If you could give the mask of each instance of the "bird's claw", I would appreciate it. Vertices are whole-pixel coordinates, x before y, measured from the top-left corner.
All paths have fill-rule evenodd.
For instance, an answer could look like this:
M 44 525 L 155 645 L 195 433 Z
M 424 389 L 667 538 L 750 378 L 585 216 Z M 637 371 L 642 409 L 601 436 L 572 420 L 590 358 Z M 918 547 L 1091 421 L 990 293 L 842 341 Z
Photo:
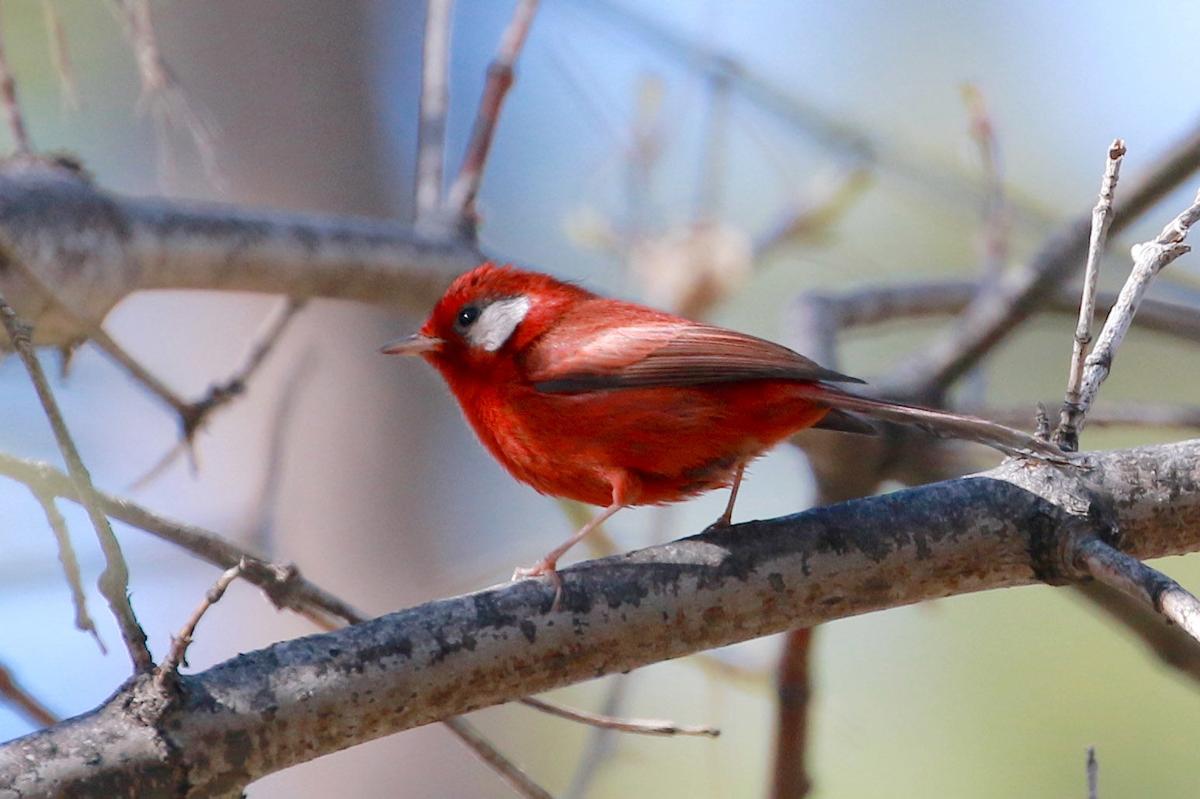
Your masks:
M 732 525 L 731 519 L 726 516 L 721 516 L 713 522 L 703 531 L 704 533 L 717 532 L 722 532 L 730 528 Z
M 511 581 L 542 576 L 548 577 L 555 588 L 554 598 L 551 607 L 551 612 L 555 612 L 560 609 L 563 587 L 563 581 L 557 570 L 554 562 L 544 559 L 529 567 L 519 567 L 514 570 Z

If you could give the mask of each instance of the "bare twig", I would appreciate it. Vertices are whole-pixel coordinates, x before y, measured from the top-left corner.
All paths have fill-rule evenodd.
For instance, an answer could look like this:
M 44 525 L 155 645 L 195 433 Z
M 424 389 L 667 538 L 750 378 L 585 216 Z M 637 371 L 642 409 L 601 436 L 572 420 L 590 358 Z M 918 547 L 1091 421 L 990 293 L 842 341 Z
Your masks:
M 0 294 L 0 318 L 32 381 L 68 468 L 71 480 L 86 509 L 97 534 L 107 564 L 97 584 L 116 618 L 136 673 L 148 670 L 153 664 L 144 632 L 138 623 L 128 596 L 128 569 L 119 544 L 101 507 L 89 474 L 71 437 L 31 343 L 29 329 L 17 316 L 4 297 Z
M 220 600 L 231 583 L 242 575 L 244 563 L 240 563 L 225 571 L 209 589 L 201 602 L 193 612 L 177 635 L 173 637 L 170 651 L 156 670 L 155 678 L 161 686 L 176 677 L 179 667 L 186 664 L 186 650 L 192 642 L 196 626 L 207 611 Z
M 191 448 L 196 435 L 214 412 L 245 393 L 248 382 L 258 370 L 279 341 L 294 317 L 306 305 L 306 300 L 289 297 L 282 302 L 263 324 L 259 333 L 255 335 L 241 365 L 229 379 L 222 383 L 211 385 L 206 395 L 199 400 L 176 406 L 173 391 L 163 398 L 176 409 L 180 416 L 182 435 L 180 441 L 166 452 L 148 471 L 133 484 L 134 488 L 144 486 L 155 479 L 173 463 L 177 457 Z
M 568 786 L 561 799 L 586 799 L 593 783 L 606 763 L 613 757 L 617 750 L 617 733 L 613 730 L 601 727 L 593 727 L 589 733 L 574 770 Z M 619 714 L 629 686 L 629 675 L 614 675 L 610 680 L 602 702 L 600 712 L 607 716 L 614 716 Z
M 77 629 L 91 634 L 103 654 L 107 654 L 107 650 L 88 611 L 77 558 L 65 520 L 55 504 L 55 498 L 43 490 L 31 486 L 31 492 L 40 504 L 55 538 L 59 557 L 71 594 L 75 615 L 74 623 Z
M 422 78 L 419 117 L 416 172 L 414 192 L 417 222 L 418 226 L 441 210 L 445 148 L 446 116 L 448 95 L 449 44 L 450 40 L 453 0 L 427 0 L 422 60 Z
M 1193 638 L 1140 600 L 1097 580 L 1076 583 L 1074 590 L 1094 608 L 1103 612 L 1134 636 L 1154 656 L 1163 664 L 1175 670 L 1200 686 L 1200 649 Z
M 889 286 L 883 286 L 833 293 L 808 292 L 795 301 L 796 321 L 804 326 L 796 331 L 798 340 L 806 342 L 812 339 L 811 314 L 815 308 L 825 319 L 822 325 L 833 332 L 961 313 L 969 306 L 978 289 L 977 281 L 933 281 Z M 1189 341 L 1200 342 L 1200 308 L 1161 300 L 1145 299 L 1134 321 L 1135 326 Z M 1078 292 L 1061 287 L 1044 298 L 1040 311 L 1077 315 L 1079 307 Z M 1106 314 L 1116 302 L 1116 294 L 1100 291 L 1097 300 L 1098 309 Z
M 809 721 L 810 667 L 813 628 L 804 628 L 788 632 L 784 638 L 784 647 L 778 670 L 777 683 L 778 699 L 776 741 L 771 794 L 772 799 L 798 799 L 807 795 L 812 786 L 806 766 Z
M 508 785 L 521 796 L 527 799 L 552 799 L 552 795 L 533 782 L 523 770 L 498 752 L 485 737 L 481 735 L 475 727 L 462 717 L 453 717 L 443 721 L 444 725 L 453 733 L 484 762 L 504 779 Z
M 80 105 L 78 89 L 74 70 L 70 57 L 66 34 L 54 0 L 42 0 L 43 13 L 48 37 L 48 47 L 61 88 L 63 104 L 68 110 L 78 110 Z
M 110 516 L 176 545 L 223 570 L 240 566 L 242 578 L 260 588 L 276 607 L 289 609 L 303 616 L 323 630 L 334 630 L 341 626 L 338 620 L 350 624 L 365 623 L 369 616 L 304 578 L 295 566 L 275 564 L 258 558 L 215 533 L 167 519 L 151 512 L 134 503 L 97 492 L 97 498 Z M 0 474 L 42 491 L 78 502 L 79 494 L 67 475 L 47 465 L 23 460 L 0 453 Z M 526 797 L 540 797 L 548 795 L 460 719 L 449 719 L 451 728 L 479 757 L 498 771 Z
M 920 357 L 899 365 L 892 372 L 892 380 L 912 387 L 915 396 L 937 395 L 968 371 L 996 346 L 1020 327 L 1019 323 L 1032 314 L 1085 256 L 1090 233 L 1090 214 L 1071 223 L 1050 239 L 1024 267 L 1007 271 L 994 291 L 979 295 L 951 327 L 923 350 Z M 1126 227 L 1159 199 L 1200 167 L 1200 127 L 1192 131 L 1155 162 L 1148 173 L 1135 183 L 1116 206 L 1110 232 L 1115 235 Z
M 720 733 L 719 729 L 709 726 L 688 726 L 665 720 L 635 719 L 625 719 L 587 712 L 549 702 L 531 696 L 520 699 L 520 703 L 548 714 L 591 726 L 629 733 L 657 736 L 691 736 L 718 737 Z
M 1098 762 L 1095 753 L 1095 747 L 1089 746 L 1087 750 L 1086 771 L 1088 795 L 1088 799 L 1098 799 Z
M 475 200 L 480 187 L 484 168 L 505 98 L 514 81 L 514 68 L 538 8 L 539 0 L 517 0 L 513 16 L 502 37 L 497 53 L 488 69 L 486 82 L 464 159 L 457 176 L 449 192 L 447 204 L 450 210 L 458 215 L 460 227 L 465 230 L 473 231 L 476 225 Z
M 1003 176 L 1002 155 L 993 120 L 981 90 L 975 84 L 965 84 L 961 89 L 969 120 L 969 135 L 974 141 L 979 152 L 984 196 L 981 208 L 981 292 L 990 292 L 1003 274 L 1008 258 L 1009 215 Z M 987 390 L 986 372 L 982 366 L 977 366 L 967 377 L 962 396 L 969 401 L 978 403 L 983 401 Z
M 168 138 L 171 129 L 176 128 L 188 133 L 199 157 L 204 173 L 213 184 L 219 186 L 223 183 L 218 166 L 216 141 L 219 137 L 218 127 L 207 112 L 190 99 L 161 53 L 152 21 L 149 0 L 111 0 L 123 25 L 127 38 L 137 60 L 142 90 L 140 103 L 150 108 L 159 142 L 160 167 L 164 176 L 172 172 L 171 150 Z
M 975 84 L 966 84 L 961 88 L 969 119 L 969 132 L 979 151 L 985 195 L 982 212 L 983 226 L 983 290 L 987 291 L 989 286 L 1003 270 L 1007 258 L 1009 226 L 1007 204 L 1004 187 L 1001 152 L 995 132 L 995 127 L 981 91 Z
M 1086 537 L 1078 543 L 1074 552 L 1077 565 L 1094 578 L 1150 606 L 1169 621 L 1177 625 L 1200 643 L 1200 601 L 1174 580 L 1133 557 L 1094 537 Z
M 22 110 L 17 97 L 15 80 L 10 68 L 3 42 L 3 27 L 0 25 L 0 100 L 13 142 L 14 151 L 16 155 L 28 155 L 33 151 L 24 120 Z
M 1177 405 L 1139 402 L 1117 404 L 1100 402 L 1088 411 L 1088 425 L 1092 427 L 1145 427 L 1168 428 L 1200 428 L 1200 406 Z M 1007 407 L 995 407 L 983 406 L 975 408 L 967 407 L 961 410 L 1010 426 L 1019 426 L 1027 424 L 1029 419 L 1029 408 L 1025 405 Z
M 1134 267 L 1109 314 L 1092 350 L 1086 358 L 1083 379 L 1080 387 L 1075 425 L 1078 430 L 1082 431 L 1086 418 L 1086 414 L 1096 396 L 1100 386 L 1107 377 L 1117 350 L 1129 329 L 1149 282 L 1167 265 L 1190 250 L 1183 242 L 1190 228 L 1200 217 L 1200 191 L 1192 204 L 1168 224 L 1156 238 L 1132 248 Z
M 1124 142 L 1117 138 L 1110 146 L 1098 201 L 1092 212 L 1092 222 L 1079 317 L 1075 333 L 1066 394 L 1054 440 L 1060 447 L 1070 451 L 1078 451 L 1078 421 L 1084 410 L 1079 404 L 1087 349 L 1092 339 L 1091 332 L 1095 310 L 1100 261 L 1113 215 L 1113 200 L 1121 162 L 1126 152 Z
M 0 662 L 0 701 L 4 701 L 16 708 L 31 722 L 40 727 L 48 727 L 58 722 L 58 717 L 18 682 L 11 672 L 4 664 Z

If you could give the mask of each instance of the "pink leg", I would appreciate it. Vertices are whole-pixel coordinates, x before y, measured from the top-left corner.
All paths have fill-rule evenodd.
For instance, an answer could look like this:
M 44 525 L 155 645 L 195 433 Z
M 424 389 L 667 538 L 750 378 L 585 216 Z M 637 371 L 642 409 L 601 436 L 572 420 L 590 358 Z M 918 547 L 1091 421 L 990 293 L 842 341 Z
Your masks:
M 727 506 L 721 517 L 715 522 L 713 526 L 720 527 L 725 527 L 730 525 L 732 520 L 732 515 L 738 492 L 743 476 L 745 468 L 745 463 L 740 463 L 737 467 L 731 488 L 731 492 Z
M 636 491 L 632 489 L 631 480 L 622 472 L 611 481 L 613 486 L 613 499 L 611 504 L 589 521 L 574 534 L 530 567 L 519 567 L 514 571 L 512 579 L 516 580 L 529 577 L 548 576 L 555 587 L 555 595 L 551 610 L 558 610 L 562 592 L 562 580 L 556 569 L 557 562 L 564 554 L 617 512 L 628 505 L 636 495 Z

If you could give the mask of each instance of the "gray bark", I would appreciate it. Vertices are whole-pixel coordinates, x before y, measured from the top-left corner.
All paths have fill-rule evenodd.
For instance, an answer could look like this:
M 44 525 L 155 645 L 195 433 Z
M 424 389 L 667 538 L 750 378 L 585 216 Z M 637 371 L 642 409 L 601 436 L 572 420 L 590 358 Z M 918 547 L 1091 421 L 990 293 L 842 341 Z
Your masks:
M 1200 439 L 1188 442 L 1087 455 L 1080 466 L 1058 467 L 1034 461 L 1011 461 L 989 472 L 710 533 L 566 569 L 562 610 L 550 613 L 553 590 L 541 581 L 522 581 L 416 607 L 338 631 L 275 644 L 181 679 L 170 692 L 147 678 L 134 679 L 98 710 L 0 747 L 0 799 L 81 795 L 228 796 L 265 774 L 374 738 L 545 690 L 780 631 L 946 596 L 1037 582 L 1063 583 L 1081 577 L 1074 557 L 1079 536 L 1099 538 L 1142 560 L 1200 549 Z

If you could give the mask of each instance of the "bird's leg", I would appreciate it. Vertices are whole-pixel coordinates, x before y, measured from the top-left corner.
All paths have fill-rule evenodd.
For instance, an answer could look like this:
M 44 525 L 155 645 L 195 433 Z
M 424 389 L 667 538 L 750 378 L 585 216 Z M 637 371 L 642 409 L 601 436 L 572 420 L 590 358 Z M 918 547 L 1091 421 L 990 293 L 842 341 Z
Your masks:
M 559 608 L 563 585 L 556 568 L 558 559 L 608 519 L 632 501 L 631 492 L 628 479 L 615 479 L 613 483 L 613 499 L 611 504 L 585 524 L 574 534 L 557 547 L 545 555 L 541 560 L 529 567 L 519 567 L 513 572 L 512 581 L 529 577 L 548 576 L 556 588 L 551 610 L 555 612 Z
M 746 465 L 744 461 L 737 466 L 734 478 L 732 482 L 728 503 L 724 512 L 709 528 L 716 528 L 727 527 L 731 525 L 732 515 L 738 492 L 743 476 Z

